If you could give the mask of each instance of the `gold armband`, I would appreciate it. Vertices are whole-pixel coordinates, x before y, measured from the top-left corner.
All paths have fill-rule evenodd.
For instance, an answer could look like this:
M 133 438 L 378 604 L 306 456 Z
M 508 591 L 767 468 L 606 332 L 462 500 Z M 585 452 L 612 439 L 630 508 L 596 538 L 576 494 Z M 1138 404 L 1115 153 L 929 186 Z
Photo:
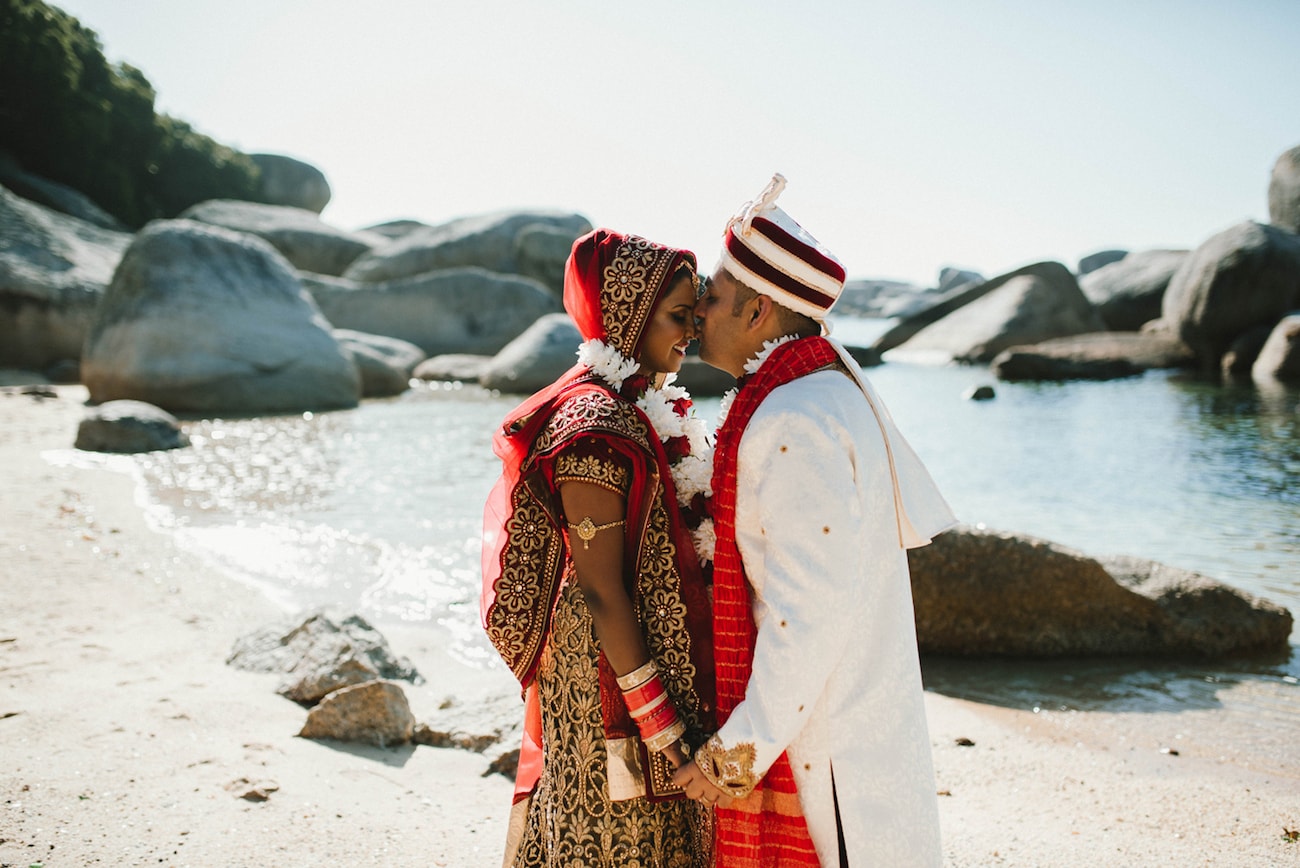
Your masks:
M 589 543 L 599 531 L 624 525 L 623 519 L 597 526 L 588 515 L 578 524 L 569 523 L 568 527 L 576 532 L 579 537 L 583 542 L 583 550 L 589 549 Z

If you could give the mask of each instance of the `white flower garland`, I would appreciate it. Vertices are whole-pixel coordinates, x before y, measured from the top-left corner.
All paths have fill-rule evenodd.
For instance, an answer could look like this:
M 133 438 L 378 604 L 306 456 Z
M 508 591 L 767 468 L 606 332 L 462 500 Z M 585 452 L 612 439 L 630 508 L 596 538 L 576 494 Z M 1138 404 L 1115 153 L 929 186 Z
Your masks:
M 650 388 L 635 403 L 646 415 L 662 443 L 677 437 L 687 437 L 690 453 L 669 466 L 680 506 L 687 507 L 698 493 L 711 498 L 712 442 L 706 423 L 692 414 L 684 417 L 678 414 L 672 406 L 675 401 L 691 397 L 686 389 L 672 384 L 677 375 L 669 373 L 662 388 Z M 600 340 L 587 340 L 580 345 L 577 354 L 580 363 L 588 367 L 617 392 L 625 381 L 639 371 L 640 365 Z M 692 533 L 697 554 L 702 561 L 712 561 L 715 537 L 712 520 L 706 517 Z
M 755 374 L 779 346 L 797 339 L 798 335 L 784 335 L 782 337 L 764 342 L 761 350 L 744 363 L 744 373 L 751 375 Z M 732 387 L 721 397 L 719 413 L 715 430 L 720 430 L 724 424 L 738 392 L 738 387 Z

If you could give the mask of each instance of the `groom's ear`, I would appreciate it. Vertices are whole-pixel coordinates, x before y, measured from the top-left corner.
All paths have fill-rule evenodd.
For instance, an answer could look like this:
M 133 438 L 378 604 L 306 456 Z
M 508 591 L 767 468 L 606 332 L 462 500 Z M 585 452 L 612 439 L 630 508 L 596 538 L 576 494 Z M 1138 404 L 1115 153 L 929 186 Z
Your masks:
M 752 331 L 761 330 L 774 314 L 774 303 L 771 298 L 765 295 L 759 294 L 753 299 L 754 304 L 750 311 L 749 316 L 745 324 L 747 329 Z

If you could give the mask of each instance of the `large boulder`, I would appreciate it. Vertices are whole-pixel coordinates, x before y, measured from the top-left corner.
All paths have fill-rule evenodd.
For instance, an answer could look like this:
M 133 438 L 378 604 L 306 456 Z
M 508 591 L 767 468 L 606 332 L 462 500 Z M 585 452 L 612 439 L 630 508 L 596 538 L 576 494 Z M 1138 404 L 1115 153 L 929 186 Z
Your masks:
M 1079 282 L 1080 288 L 1097 310 L 1108 329 L 1119 331 L 1139 331 L 1144 324 L 1161 317 L 1163 296 L 1173 275 L 1189 254 L 1185 250 L 1148 250 L 1130 253 L 1125 257 L 1084 274 Z
M 500 273 L 520 273 L 520 238 L 536 234 L 540 227 L 549 227 L 568 236 L 569 243 L 591 229 L 590 223 L 580 215 L 555 212 L 504 212 L 461 218 L 432 227 L 418 228 L 387 245 L 361 257 L 348 268 L 344 276 L 363 282 L 390 281 L 438 270 L 463 267 L 476 267 Z M 530 252 L 539 246 L 529 242 L 525 246 Z
M 263 153 L 249 155 L 260 170 L 260 194 L 263 201 L 270 204 L 303 209 L 320 214 L 331 199 L 331 189 L 323 172 L 310 164 L 285 155 Z
M 1251 375 L 1256 381 L 1267 382 L 1274 381 L 1288 383 L 1300 383 L 1300 314 L 1293 314 L 1283 318 L 1272 331 L 1260 351 L 1251 369 Z
M 308 713 L 307 720 L 298 735 L 303 738 L 369 744 L 382 748 L 402 745 L 409 742 L 416 722 L 404 692 L 399 685 L 388 681 L 369 681 L 364 683 L 342 688 L 328 695 Z
M 407 659 L 394 654 L 383 635 L 358 614 L 335 618 L 320 611 L 301 618 L 293 618 L 265 626 L 237 640 L 226 664 L 248 671 L 284 674 L 277 692 L 302 704 L 311 705 L 330 693 L 343 687 L 378 679 L 403 680 L 415 684 L 423 684 L 423 678 Z
M 1103 380 L 1132 376 L 1152 368 L 1171 368 L 1189 366 L 1193 360 L 1190 350 L 1169 333 L 1101 332 L 1054 339 L 1033 345 L 1008 348 L 992 360 L 991 369 L 1002 380 L 1058 380 L 1081 379 Z
M 1161 318 L 1173 327 L 1195 354 L 1203 371 L 1218 372 L 1224 354 L 1237 336 L 1257 326 L 1272 326 L 1287 313 L 1300 307 L 1300 237 L 1283 229 L 1247 221 L 1214 235 L 1193 251 L 1174 275 L 1165 294 Z
M 1270 221 L 1273 225 L 1294 233 L 1300 233 L 1300 144 L 1279 156 L 1272 171 L 1268 194 Z
M 515 238 L 515 271 L 521 275 L 532 278 L 548 288 L 558 297 L 562 297 L 565 265 L 576 237 L 571 227 L 546 223 L 532 223 L 521 228 Z
M 1140 655 L 1203 658 L 1286 649 L 1293 619 L 1285 609 L 1198 574 L 1135 558 L 1113 558 L 1103 563 L 1061 546 L 1026 536 L 962 527 L 940 535 L 932 544 L 909 552 L 919 645 L 923 653 L 969 656 L 1051 657 L 1073 655 Z
M 986 281 L 976 275 L 974 279 L 962 279 L 964 272 L 951 273 L 947 268 L 941 272 L 941 296 L 928 306 L 906 317 L 878 338 L 870 347 L 881 354 L 900 346 L 926 328 L 958 310 L 992 292 L 1014 278 L 1027 275 L 1038 276 L 1064 285 L 1068 282 L 1061 274 L 1069 275 L 1068 281 L 1073 282 L 1074 278 L 1062 264 L 1054 262 L 1041 262 L 1028 265 Z
M 324 223 L 315 212 L 299 208 L 231 200 L 210 200 L 187 208 L 180 217 L 255 235 L 269 242 L 298 270 L 328 275 L 339 275 L 359 256 L 389 241 L 381 236 L 355 232 L 347 232 Z
M 89 326 L 97 306 L 132 236 L 109 230 L 35 204 L 0 186 L 0 365 L 41 370 L 61 360 L 80 358 Z
M 946 294 L 959 288 L 985 283 L 985 278 L 983 274 L 971 270 L 958 268 L 951 266 L 945 266 L 940 269 L 938 280 L 937 291 L 941 294 Z
M 532 393 L 553 382 L 577 362 L 576 353 L 582 338 L 576 326 L 566 313 L 555 313 L 542 317 L 498 353 L 485 367 L 480 376 L 481 386 L 507 393 Z
M 351 354 L 360 374 L 362 397 L 385 397 L 399 394 L 407 390 L 415 369 L 427 356 L 418 346 L 399 339 L 336 328 L 334 336 L 344 350 Z
M 340 348 L 327 323 L 289 265 L 270 245 L 256 237 L 190 221 L 151 222 L 127 250 L 99 306 L 87 336 L 81 374 L 93 403 L 133 397 L 178 413 L 252 413 L 330 409 L 355 406 L 360 394 L 359 374 L 349 355 Z
M 378 235 L 390 241 L 404 237 L 416 229 L 427 228 L 428 224 L 412 219 L 396 219 L 364 227 L 361 231 L 368 234 Z
M 558 298 L 544 287 L 531 279 L 491 272 L 478 268 L 458 268 L 422 274 L 409 278 L 364 285 L 347 279 L 329 280 L 306 278 L 304 282 L 327 319 L 336 327 L 393 337 L 415 344 L 429 356 L 452 353 L 494 355 L 539 318 L 562 308 Z
M 80 450 L 115 453 L 134 453 L 179 448 L 191 444 L 175 416 L 162 409 L 143 402 L 128 400 L 117 400 L 90 408 L 80 422 L 74 446 Z
M 1105 330 L 1105 324 L 1080 289 L 1072 273 L 1059 263 L 1043 263 L 1034 271 L 1020 273 L 1005 281 L 993 280 L 978 287 L 981 291 L 996 283 L 992 290 L 919 331 L 903 345 L 904 349 L 946 356 L 956 361 L 972 363 L 986 363 L 1007 347 L 1036 343 L 1053 338 Z

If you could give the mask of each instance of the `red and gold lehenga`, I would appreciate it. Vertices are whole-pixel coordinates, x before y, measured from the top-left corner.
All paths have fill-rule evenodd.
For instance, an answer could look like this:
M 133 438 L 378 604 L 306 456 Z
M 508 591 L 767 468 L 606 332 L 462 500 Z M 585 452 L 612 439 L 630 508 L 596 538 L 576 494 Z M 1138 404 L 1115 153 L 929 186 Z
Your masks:
M 581 363 L 553 385 L 529 399 L 506 420 L 494 443 L 505 470 L 488 504 L 485 519 L 483 620 L 488 636 L 523 686 L 526 724 L 506 853 L 507 866 L 707 866 L 711 860 L 711 817 L 706 807 L 689 800 L 671 783 L 671 768 L 662 753 L 648 753 L 628 712 L 614 672 L 600 650 L 591 618 L 575 576 L 559 487 L 569 481 L 599 485 L 625 497 L 624 581 L 650 652 L 687 732 L 684 739 L 693 750 L 713 733 L 714 702 L 711 615 L 706 584 L 677 495 L 667 452 L 647 414 L 634 403 L 645 378 L 612 383 Z M 634 357 L 639 337 L 660 294 L 681 267 L 695 268 L 691 254 L 599 229 L 576 243 L 566 274 L 565 304 L 587 340 L 605 341 L 627 358 Z

